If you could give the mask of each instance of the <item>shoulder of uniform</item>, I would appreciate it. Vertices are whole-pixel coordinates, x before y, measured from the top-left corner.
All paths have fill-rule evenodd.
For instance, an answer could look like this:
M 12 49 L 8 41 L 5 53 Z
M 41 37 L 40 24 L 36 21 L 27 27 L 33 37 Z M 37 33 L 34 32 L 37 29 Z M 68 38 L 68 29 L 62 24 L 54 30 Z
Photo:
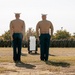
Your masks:
M 41 21 L 43 20 L 39 21 L 39 22 L 43 22 Z
M 20 19 L 18 20 L 22 21 L 24 20 Z
M 20 19 L 21 22 L 24 22 L 24 20 Z
M 41 21 L 37 22 L 39 23 L 43 22 Z
M 11 22 L 15 21 L 16 20 L 12 20 Z
M 47 20 L 51 25 L 52 23 L 52 22 Z
M 10 22 L 10 26 L 11 26 L 14 20 L 11 20 Z
M 46 20 L 47 22 L 51 22 L 52 21 Z

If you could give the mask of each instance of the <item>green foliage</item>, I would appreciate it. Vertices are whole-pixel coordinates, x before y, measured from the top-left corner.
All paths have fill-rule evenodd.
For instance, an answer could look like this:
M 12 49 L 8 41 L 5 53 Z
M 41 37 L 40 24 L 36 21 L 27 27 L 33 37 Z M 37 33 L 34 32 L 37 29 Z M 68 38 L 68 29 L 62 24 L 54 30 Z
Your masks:
M 6 42 L 6 40 L 11 40 L 10 33 L 9 29 L 8 31 L 3 34 L 2 36 Z
M 72 37 L 71 35 L 71 38 L 75 40 L 75 34 L 74 32 Z
M 69 39 L 71 40 L 64 39 L 66 40 L 51 40 L 50 43 L 50 47 L 75 47 L 75 40 Z M 0 47 L 11 47 L 12 46 L 12 42 L 10 41 L 0 41 Z M 22 47 L 28 47 L 28 42 L 27 41 L 23 41 L 22 43 Z M 40 42 L 38 40 L 37 42 L 37 47 L 41 46 L 40 45 Z
M 55 38 L 58 39 L 69 39 L 71 35 L 70 33 L 65 30 L 61 31 L 63 30 L 58 30 L 56 34 L 55 32 Z

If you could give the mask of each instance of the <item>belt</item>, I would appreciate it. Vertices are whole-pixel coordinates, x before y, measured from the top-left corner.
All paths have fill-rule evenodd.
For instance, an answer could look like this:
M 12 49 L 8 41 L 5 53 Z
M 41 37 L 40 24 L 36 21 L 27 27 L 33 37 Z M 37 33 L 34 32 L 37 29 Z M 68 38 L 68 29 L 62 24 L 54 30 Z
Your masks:
M 23 34 L 21 33 L 12 33 L 15 34 Z
M 46 33 L 40 33 L 43 34 L 49 34 L 49 32 L 44 32 Z
M 13 32 L 16 33 L 22 33 L 20 32 Z

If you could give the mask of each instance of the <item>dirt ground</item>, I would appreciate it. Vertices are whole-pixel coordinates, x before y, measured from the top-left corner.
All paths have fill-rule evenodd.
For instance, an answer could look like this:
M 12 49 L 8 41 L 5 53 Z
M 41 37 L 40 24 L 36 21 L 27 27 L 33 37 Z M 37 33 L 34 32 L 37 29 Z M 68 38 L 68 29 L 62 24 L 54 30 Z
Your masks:
M 13 61 L 12 56 L 13 58 L 13 53 L 12 48 L 0 48 L 0 75 L 75 75 L 75 63 L 74 65 L 75 59 L 75 48 L 51 48 L 49 52 L 49 61 L 45 62 L 40 60 L 40 50 L 38 50 L 38 54 L 34 54 L 34 50 L 33 53 L 29 54 L 28 53 L 28 52 L 26 48 L 23 48 L 22 51 L 22 55 L 21 57 L 22 63 L 17 63 L 16 65 Z

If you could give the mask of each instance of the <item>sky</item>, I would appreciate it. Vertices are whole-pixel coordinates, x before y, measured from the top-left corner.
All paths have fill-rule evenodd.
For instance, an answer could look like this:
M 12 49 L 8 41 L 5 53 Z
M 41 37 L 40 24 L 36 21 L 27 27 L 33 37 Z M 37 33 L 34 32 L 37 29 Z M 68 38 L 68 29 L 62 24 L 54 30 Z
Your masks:
M 17 12 L 21 13 L 20 18 L 21 19 L 25 21 L 26 29 L 27 32 L 28 28 L 31 28 L 32 26 L 32 29 L 36 30 L 36 24 L 39 23 L 37 22 L 41 20 L 41 14 L 47 14 L 47 20 L 51 21 L 54 27 L 54 32 L 55 34 L 57 30 L 61 30 L 62 26 L 64 31 L 65 30 L 71 33 L 71 34 L 75 33 L 75 0 L 0 0 L 0 36 L 10 29 L 9 27 L 10 25 L 10 21 L 14 19 L 15 19 L 15 17 L 14 13 L 19 13 Z

